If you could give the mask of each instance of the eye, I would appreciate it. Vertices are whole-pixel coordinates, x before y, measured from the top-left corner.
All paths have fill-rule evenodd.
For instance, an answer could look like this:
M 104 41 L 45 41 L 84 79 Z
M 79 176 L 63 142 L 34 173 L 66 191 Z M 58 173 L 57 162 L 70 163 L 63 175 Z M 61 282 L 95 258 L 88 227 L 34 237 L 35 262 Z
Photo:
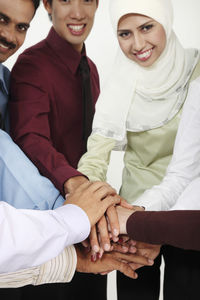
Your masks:
M 147 32 L 151 29 L 153 28 L 153 24 L 147 24 L 149 25 L 142 26 L 141 29 L 143 32 Z
M 18 31 L 24 33 L 22 32 L 26 32 L 28 30 L 29 26 L 30 25 L 24 24 L 18 24 L 17 27 Z
M 3 24 L 7 24 L 8 23 L 5 17 L 0 15 L 0 23 Z
M 129 37 L 130 36 L 130 32 L 128 31 L 124 31 L 120 32 L 119 30 L 118 35 L 119 37 L 124 39 Z

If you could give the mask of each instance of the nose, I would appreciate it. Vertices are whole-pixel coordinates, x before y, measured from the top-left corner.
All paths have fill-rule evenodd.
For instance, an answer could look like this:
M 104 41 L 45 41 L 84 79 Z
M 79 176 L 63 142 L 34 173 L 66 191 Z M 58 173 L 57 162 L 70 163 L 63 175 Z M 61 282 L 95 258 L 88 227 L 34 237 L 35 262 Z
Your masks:
M 145 40 L 144 36 L 140 33 L 135 33 L 133 39 L 134 37 L 133 46 L 133 51 L 137 51 L 137 52 L 142 50 L 143 48 L 144 50 L 145 44 Z
M 80 20 L 79 21 L 85 18 L 85 13 L 83 5 L 79 2 L 81 1 L 74 1 L 74 2 L 71 7 L 71 11 L 70 16 L 72 19 Z
M 16 40 L 15 33 L 15 28 L 13 26 L 9 25 L 7 25 L 0 29 L 0 37 L 4 38 L 8 43 L 14 43 L 14 45 Z

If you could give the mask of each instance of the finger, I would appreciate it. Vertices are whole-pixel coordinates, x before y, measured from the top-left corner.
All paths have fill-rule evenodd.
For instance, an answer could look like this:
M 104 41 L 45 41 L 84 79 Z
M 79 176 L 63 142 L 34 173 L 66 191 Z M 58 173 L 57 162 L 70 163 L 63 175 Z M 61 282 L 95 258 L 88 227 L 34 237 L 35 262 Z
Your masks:
M 147 249 L 148 248 L 144 249 L 138 249 L 137 252 L 138 255 L 141 255 L 147 258 L 152 259 L 152 260 L 156 258 L 160 251 L 160 249 L 161 248 L 157 247 L 154 249 L 155 248 Z
M 99 251 L 100 246 L 99 245 L 98 239 L 97 237 L 96 226 L 93 226 L 91 230 L 90 236 L 89 236 L 91 248 L 94 253 L 98 253 Z
M 99 274 L 102 275 L 103 275 L 103 276 L 108 274 L 113 271 L 106 271 L 108 272 L 103 272 Z
M 96 215 L 92 214 L 92 219 L 90 220 L 91 224 L 96 224 L 100 219 L 104 215 L 108 208 L 114 204 L 120 203 L 119 202 L 119 197 L 117 196 L 109 196 L 107 197 L 101 201 L 100 198 L 98 204 L 97 202 L 95 207 L 96 211 Z M 108 225 L 107 226 L 108 228 Z
M 122 207 L 134 210 L 132 205 L 125 200 L 124 198 L 120 197 L 120 204 Z
M 118 262 L 117 270 L 124 274 L 125 275 L 133 279 L 137 279 L 138 275 L 137 274 L 129 265 L 129 264 L 121 262 Z
M 113 251 L 116 251 L 122 253 L 127 253 L 129 250 L 129 248 L 125 246 L 121 245 L 117 243 L 113 243 L 112 245 L 113 249 Z
M 87 248 L 90 247 L 90 244 L 88 239 L 86 239 L 86 240 L 82 242 L 83 247 Z
M 112 195 L 116 194 L 116 190 L 109 185 L 108 183 L 100 181 L 96 181 L 95 183 L 94 181 L 90 187 L 90 191 L 93 192 L 99 192 L 100 190 L 104 191 L 102 190 L 106 190 L 108 191 L 112 194 L 114 194 Z
M 117 242 L 118 241 L 118 237 L 120 228 L 119 224 L 118 217 L 116 210 L 117 209 L 113 206 L 111 206 L 107 209 L 106 214 L 108 218 L 110 227 L 112 234 L 112 238 L 114 242 Z
M 117 204 L 119 204 L 120 200 L 120 197 L 117 195 L 113 195 L 115 196 L 108 196 L 104 198 L 101 202 L 102 205 L 103 203 L 103 209 L 107 210 L 108 208 Z M 116 215 L 117 217 L 117 212 Z
M 129 263 L 135 263 L 147 266 L 153 265 L 154 261 L 151 260 L 145 257 L 137 255 L 138 254 L 127 254 L 116 252 L 112 252 L 113 256 L 121 260 L 126 261 Z
M 130 246 L 128 252 L 132 253 L 136 253 L 137 252 L 137 248 L 133 246 Z
M 107 226 L 107 222 L 105 216 L 103 216 L 100 220 L 97 225 L 100 236 L 101 242 L 101 247 L 106 251 L 110 251 L 111 246 L 110 243 L 109 234 Z
M 134 271 L 142 267 L 143 267 L 143 265 L 134 263 L 129 263 L 129 265 Z
M 112 196 L 116 195 L 116 192 L 112 187 L 104 185 L 102 186 L 98 189 L 94 191 L 94 194 L 99 198 L 103 199 L 107 196 L 111 195 Z M 119 201 L 120 203 L 120 198 Z

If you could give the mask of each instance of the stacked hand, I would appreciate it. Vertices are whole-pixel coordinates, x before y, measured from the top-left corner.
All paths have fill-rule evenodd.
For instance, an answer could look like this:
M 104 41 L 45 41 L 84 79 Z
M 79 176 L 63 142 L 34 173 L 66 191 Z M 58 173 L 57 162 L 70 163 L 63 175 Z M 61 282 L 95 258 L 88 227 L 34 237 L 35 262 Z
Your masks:
M 117 195 L 115 190 L 111 186 L 104 182 L 89 182 L 84 176 L 79 176 L 70 181 L 70 185 L 68 185 L 68 191 L 69 193 L 66 198 L 65 204 L 75 204 L 82 208 L 88 216 L 91 226 L 91 231 L 89 239 L 83 243 L 84 247 L 79 245 L 76 248 L 78 260 L 77 267 L 77 271 L 82 272 L 97 273 L 106 274 L 113 270 L 118 270 L 122 272 L 126 275 L 132 278 L 137 278 L 135 270 L 143 266 L 151 266 L 153 263 L 160 250 L 160 246 L 151 245 L 133 241 L 127 235 L 126 228 L 126 224 L 128 217 L 137 210 L 143 210 L 143 208 L 131 206 L 124 199 Z

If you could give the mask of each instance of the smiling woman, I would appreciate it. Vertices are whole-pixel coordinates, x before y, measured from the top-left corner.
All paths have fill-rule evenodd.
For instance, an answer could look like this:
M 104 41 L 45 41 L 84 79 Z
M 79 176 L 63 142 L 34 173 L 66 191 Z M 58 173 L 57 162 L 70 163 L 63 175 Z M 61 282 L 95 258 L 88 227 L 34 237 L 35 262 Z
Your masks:
M 189 101 L 188 91 L 191 87 L 195 99 L 199 98 L 198 90 L 194 86 L 194 82 L 198 85 L 197 79 L 200 75 L 199 67 L 200 61 L 199 49 L 185 49 L 180 43 L 173 29 L 173 12 L 171 0 L 116 0 L 110 2 L 110 15 L 115 34 L 118 38 L 120 47 L 111 72 L 97 102 L 93 125 L 93 131 L 88 140 L 88 152 L 81 158 L 78 170 L 93 180 L 99 180 L 106 181 L 107 169 L 110 161 L 110 157 L 112 149 L 125 150 L 124 159 L 124 165 L 120 195 L 135 206 L 139 205 L 151 210 L 155 203 L 154 198 L 144 204 L 137 199 L 148 189 L 154 185 L 159 184 L 164 176 L 172 156 L 175 139 L 182 111 L 182 107 L 185 101 Z M 159 259 L 151 269 L 141 271 L 138 282 L 130 282 L 119 274 L 118 285 L 118 299 L 157 299 L 159 291 Z M 164 252 L 167 266 L 167 277 L 181 271 L 182 266 L 192 276 L 192 270 L 188 268 L 188 264 L 180 265 L 178 271 L 173 269 L 176 264 L 176 258 L 180 256 L 176 249 L 168 249 Z M 172 298 L 171 293 L 176 285 L 184 289 L 181 284 L 184 280 L 177 278 L 177 284 L 172 285 L 169 281 L 165 285 L 165 291 L 166 299 L 177 299 L 177 294 Z M 98 249 L 99 244 L 94 234 L 91 238 L 93 249 Z M 190 259 L 190 255 L 182 254 L 186 259 Z M 106 232 L 105 228 L 101 228 L 100 232 Z M 170 201 L 169 206 L 175 203 Z M 104 235 L 101 240 L 106 239 Z

